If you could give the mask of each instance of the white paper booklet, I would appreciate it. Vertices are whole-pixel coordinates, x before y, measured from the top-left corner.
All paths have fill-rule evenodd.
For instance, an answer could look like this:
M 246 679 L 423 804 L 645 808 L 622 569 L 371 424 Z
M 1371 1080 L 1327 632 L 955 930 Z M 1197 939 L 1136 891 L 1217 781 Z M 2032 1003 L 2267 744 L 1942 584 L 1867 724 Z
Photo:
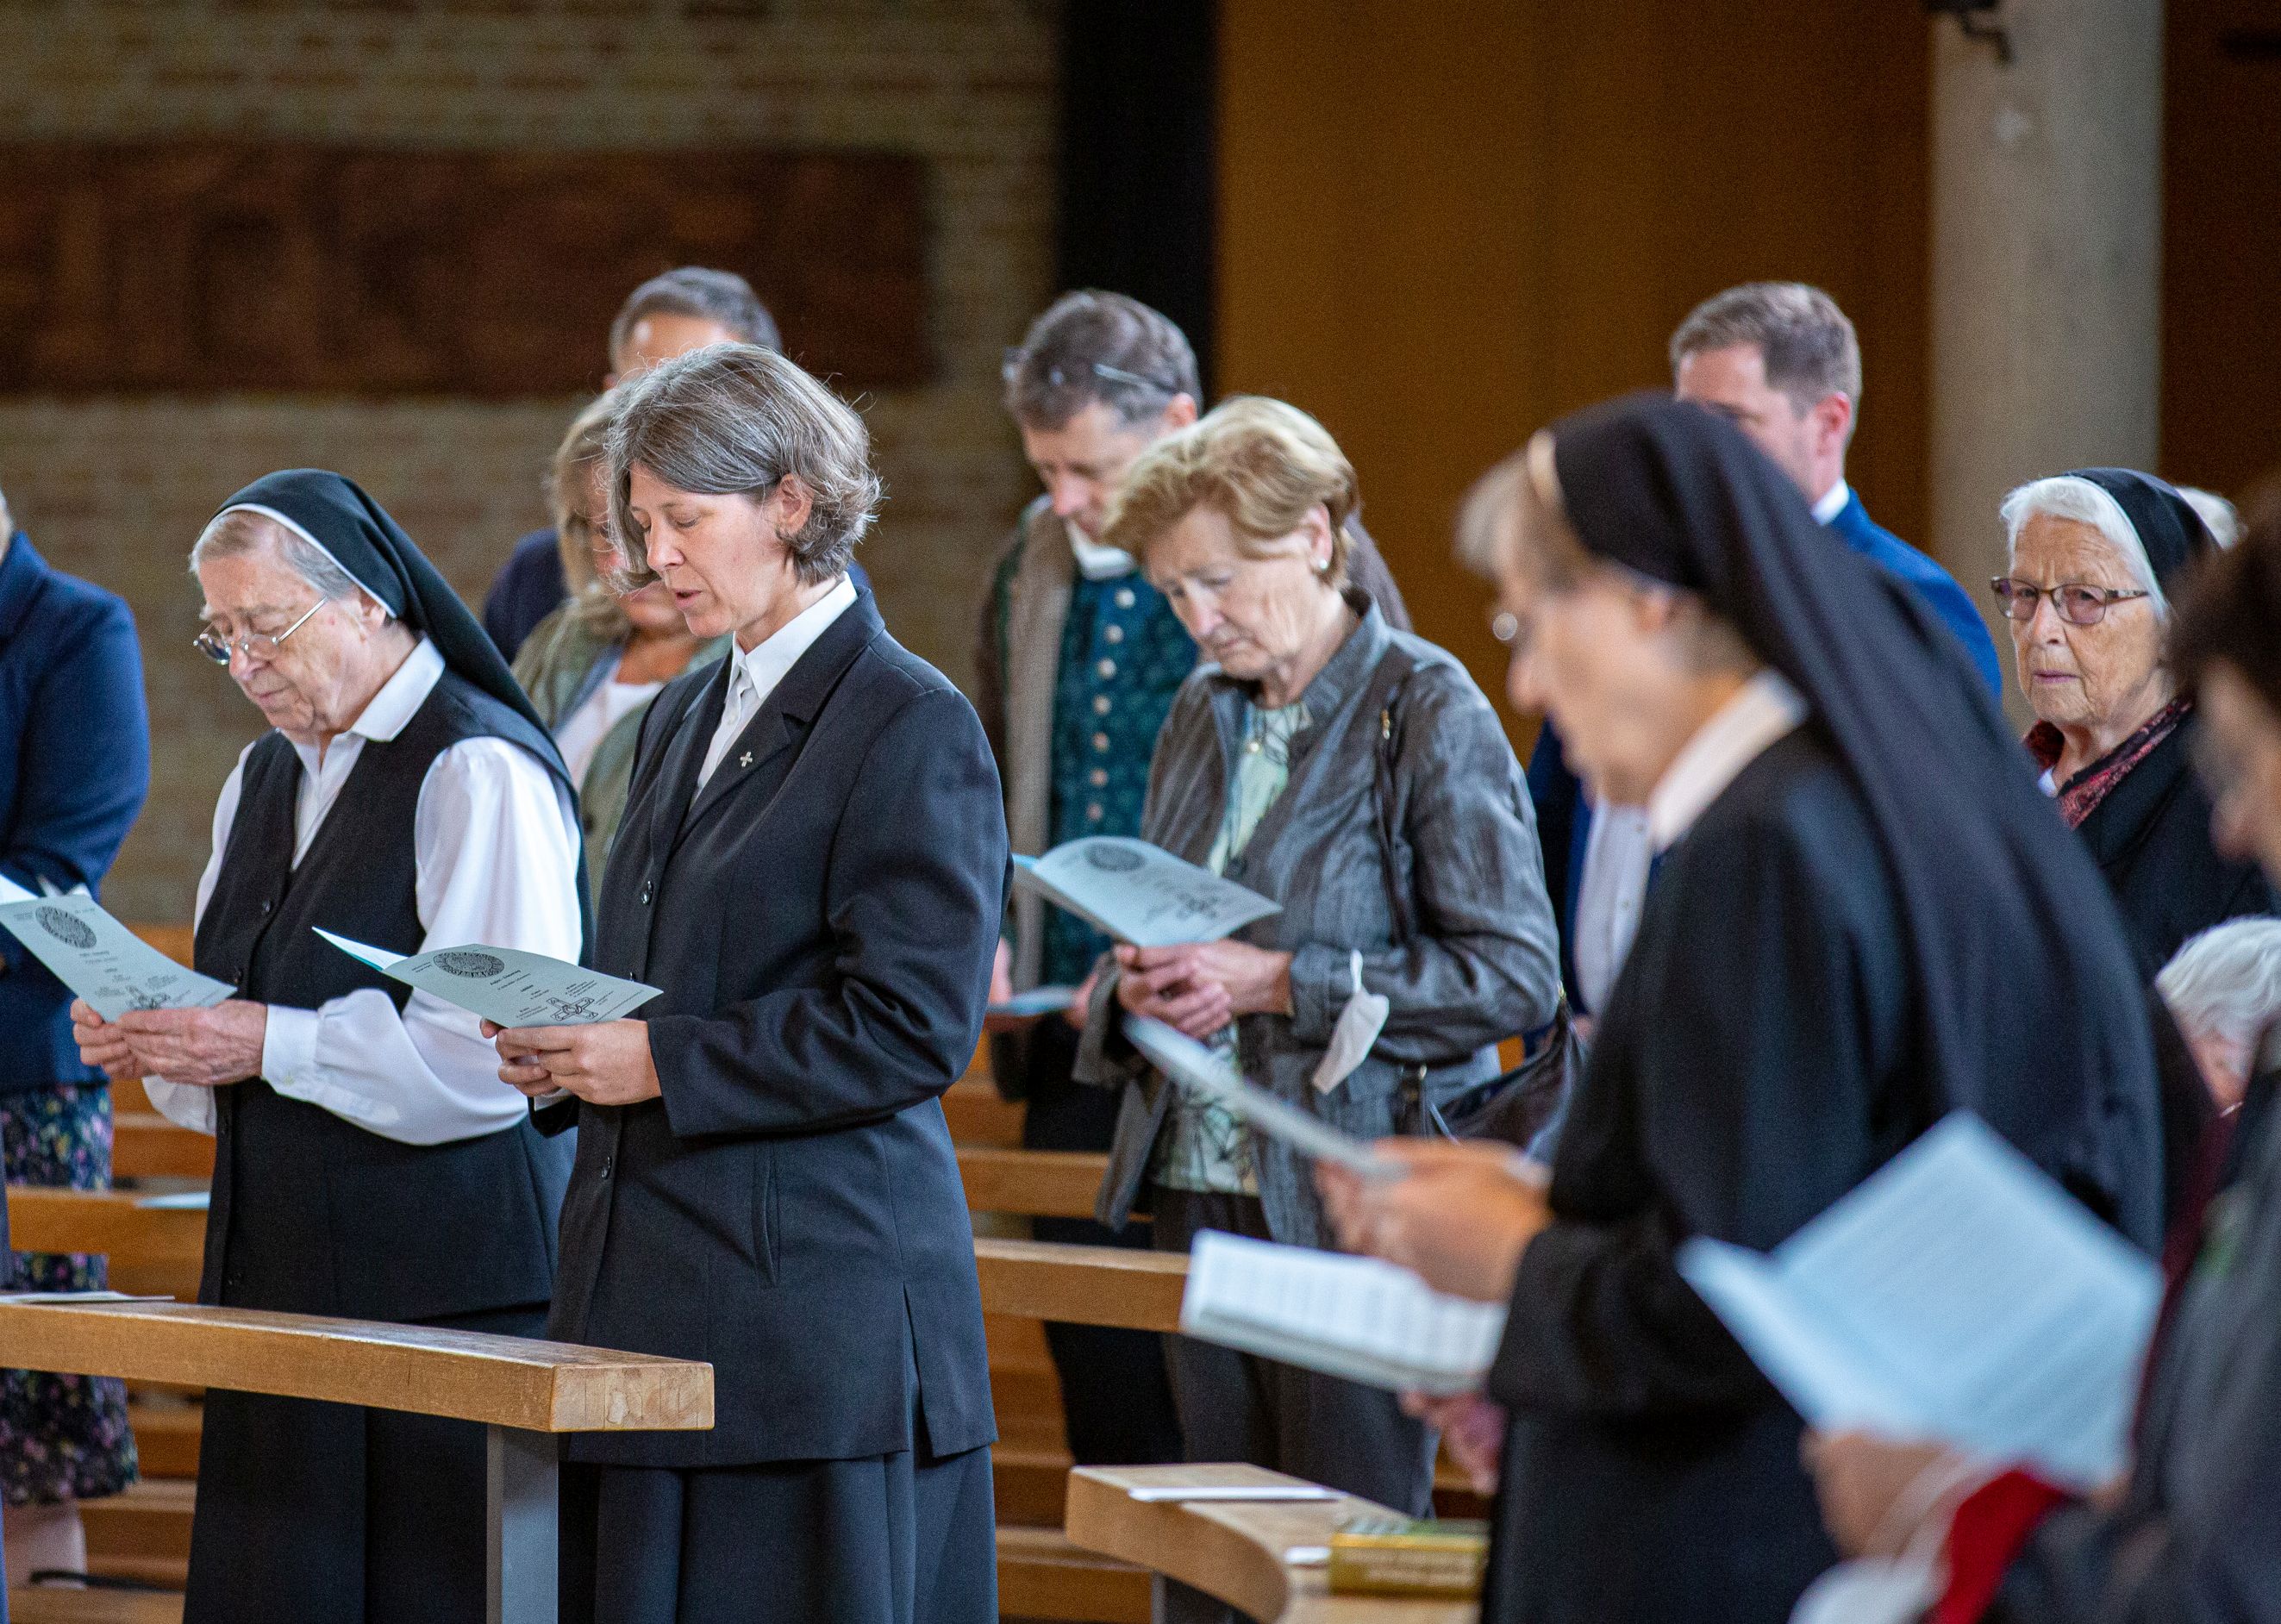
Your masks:
M 1937 1441 L 1994 1462 L 2025 1462 L 2054 1482 L 2082 1489 L 2105 1482 L 2123 1467 L 2139 1369 L 2162 1295 L 2159 1266 L 2097 1220 L 1975 1115 L 1954 1113 L 1767 1256 L 1698 1236 L 1679 1249 L 1678 1267 L 1801 1415 L 1817 1428 L 1860 1428 L 1894 1438 Z
M 512 948 L 471 946 L 402 955 L 320 930 L 316 932 L 336 947 L 398 980 L 506 1028 L 599 1023 L 620 1017 L 661 994 L 660 989 L 541 955 Z
M 1139 947 L 1162 947 L 1219 940 L 1257 919 L 1280 912 L 1280 904 L 1138 839 L 1102 836 L 1070 841 L 1037 858 L 1015 855 L 1015 879 L 1118 940 Z
M 1372 1152 L 1367 1145 L 1308 1112 L 1248 1082 L 1208 1048 L 1162 1022 L 1127 1013 L 1122 1028 L 1131 1043 L 1176 1083 L 1212 1098 L 1261 1133 L 1287 1142 L 1309 1157 L 1335 1162 L 1372 1179 L 1401 1177 L 1402 1164 Z
M 1414 1273 L 1383 1261 L 1207 1232 L 1196 1236 L 1180 1313 L 1183 1334 L 1270 1358 L 1380 1388 L 1450 1396 L 1478 1389 L 1496 1353 L 1506 1316 L 1505 1304 L 1475 1303 L 1435 1292 Z
M 37 897 L 10 882 L 6 900 L 0 903 L 0 923 L 70 989 L 109 1022 L 132 1010 L 211 1007 L 234 995 L 234 987 L 178 964 L 142 940 L 82 893 Z

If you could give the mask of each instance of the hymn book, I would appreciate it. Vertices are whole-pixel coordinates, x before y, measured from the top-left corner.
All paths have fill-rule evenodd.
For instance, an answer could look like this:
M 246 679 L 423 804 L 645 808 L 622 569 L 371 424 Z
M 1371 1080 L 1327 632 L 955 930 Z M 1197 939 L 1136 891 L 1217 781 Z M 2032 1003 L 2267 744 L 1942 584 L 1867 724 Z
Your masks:
M 1698 1236 L 1680 1247 L 1677 1266 L 1798 1411 L 1817 1429 L 1860 1429 L 1898 1440 L 1933 1441 L 1991 1462 L 2025 1462 L 2054 1483 L 2084 1489 L 2108 1481 L 2123 1467 L 2141 1362 L 2163 1290 L 2159 1266 L 2098 1220 L 1976 1117 L 1953 1113 L 1767 1255 Z
M 397 980 L 506 1028 L 591 1024 L 616 1019 L 661 994 L 661 989 L 597 971 L 545 955 L 512 948 L 473 945 L 403 956 L 318 929 L 316 933 L 344 952 Z
M 0 876 L 0 926 L 8 930 L 64 984 L 108 1023 L 130 1011 L 212 1007 L 233 996 L 236 988 L 182 966 L 142 940 L 81 891 L 39 896 Z
M 1506 1316 L 1505 1304 L 1476 1303 L 1435 1292 L 1413 1272 L 1384 1261 L 1205 1231 L 1195 1237 L 1181 1310 L 1181 1330 L 1187 1335 L 1367 1385 L 1446 1396 L 1478 1390 L 1495 1356 Z
M 1252 922 L 1281 911 L 1278 903 L 1137 838 L 1099 836 L 1066 842 L 1038 858 L 1014 855 L 1015 880 L 1119 941 L 1137 947 L 1156 947 L 1221 940 Z

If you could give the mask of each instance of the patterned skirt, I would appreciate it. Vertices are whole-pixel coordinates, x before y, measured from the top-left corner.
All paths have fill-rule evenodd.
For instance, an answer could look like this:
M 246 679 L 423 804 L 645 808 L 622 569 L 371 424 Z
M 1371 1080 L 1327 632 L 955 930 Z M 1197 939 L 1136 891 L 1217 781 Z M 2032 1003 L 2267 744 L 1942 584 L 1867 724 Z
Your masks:
M 114 1495 L 136 1480 L 137 1467 L 123 1383 L 113 1378 L 0 1370 L 0 1500 L 10 1505 L 50 1504 Z M 0 1164 L 8 1184 L 98 1190 L 109 1186 L 112 1133 L 109 1090 L 101 1087 L 58 1086 L 0 1096 Z M 40 1292 L 101 1289 L 106 1283 L 105 1261 L 99 1256 L 8 1252 L 4 1290 Z

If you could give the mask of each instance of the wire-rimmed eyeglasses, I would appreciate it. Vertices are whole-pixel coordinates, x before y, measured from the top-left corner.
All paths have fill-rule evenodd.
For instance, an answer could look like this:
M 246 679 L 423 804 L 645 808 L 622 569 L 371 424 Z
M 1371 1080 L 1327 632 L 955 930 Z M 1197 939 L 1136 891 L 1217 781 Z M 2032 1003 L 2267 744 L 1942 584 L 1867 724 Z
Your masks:
M 236 652 L 244 652 L 248 658 L 266 664 L 276 657 L 282 644 L 320 611 L 330 599 L 321 599 L 282 632 L 273 635 L 250 632 L 228 641 L 215 636 L 209 629 L 192 639 L 196 649 L 216 664 L 227 667 Z
M 2048 593 L 2061 619 L 2078 627 L 2098 624 L 2113 604 L 2150 597 L 2146 590 L 2119 590 L 2077 583 L 2061 583 L 2048 587 L 2012 577 L 1996 577 L 1991 586 L 2001 603 L 2007 618 L 2023 623 L 2034 620 L 2039 601 Z

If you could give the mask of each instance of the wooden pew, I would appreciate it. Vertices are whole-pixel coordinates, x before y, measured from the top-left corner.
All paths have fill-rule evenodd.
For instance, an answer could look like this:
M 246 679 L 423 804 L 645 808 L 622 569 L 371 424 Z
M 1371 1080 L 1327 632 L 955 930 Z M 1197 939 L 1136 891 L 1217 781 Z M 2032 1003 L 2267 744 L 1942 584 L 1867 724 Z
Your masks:
M 1326 1568 L 1316 1561 L 1292 1562 L 1294 1551 L 1322 1551 L 1339 1521 L 1355 1513 L 1384 1512 L 1384 1508 L 1349 1496 L 1301 1503 L 1139 1501 L 1133 1491 L 1206 1484 L 1254 1484 L 1302 1488 L 1302 1481 L 1244 1465 L 1183 1466 L 1075 1468 L 1070 1485 L 1067 1530 L 1071 1543 L 1148 1568 L 1156 1590 L 1166 1577 L 1202 1590 L 1263 1624 L 1478 1624 L 1479 1608 L 1473 1602 L 1330 1596 Z
M 490 1464 L 486 1514 L 491 1624 L 553 1624 L 557 1612 L 557 1435 L 571 1432 L 703 1429 L 713 1425 L 712 1370 L 702 1364 L 501 1336 L 172 1303 L 35 1304 L 0 1303 L 0 1365 L 232 1389 L 377 1407 L 474 1421 L 486 1427 Z M 35 1612 L 46 1598 L 23 1593 Z
M 994 1349 L 993 1388 L 1001 1425 L 1000 1578 L 1008 1616 L 1147 1624 L 1148 1603 L 1146 1576 L 1124 1564 L 1071 1547 L 1058 1527 L 1068 1457 L 1059 1431 L 1058 1391 L 1037 1340 L 1032 1369 L 1003 1370 L 997 1356 L 1012 1332 L 1034 1339 L 1040 1316 L 1166 1331 L 1176 1327 L 1185 1258 L 979 1236 L 974 1242 Z M 28 1249 L 107 1252 L 115 1275 L 140 1288 L 194 1291 L 205 1214 L 128 1192 L 78 1192 L 17 1188 L 8 1191 L 13 1239 Z M 145 1452 L 146 1481 L 122 1496 L 85 1507 L 102 1572 L 178 1581 L 187 1553 L 195 1465 L 197 1411 L 194 1406 L 148 1398 L 134 1406 L 137 1439 Z M 1003 1184 L 988 1199 L 1010 1202 L 1022 1184 L 1003 1164 L 989 1164 Z M 196 1377 L 145 1371 L 138 1380 L 192 1385 Z

